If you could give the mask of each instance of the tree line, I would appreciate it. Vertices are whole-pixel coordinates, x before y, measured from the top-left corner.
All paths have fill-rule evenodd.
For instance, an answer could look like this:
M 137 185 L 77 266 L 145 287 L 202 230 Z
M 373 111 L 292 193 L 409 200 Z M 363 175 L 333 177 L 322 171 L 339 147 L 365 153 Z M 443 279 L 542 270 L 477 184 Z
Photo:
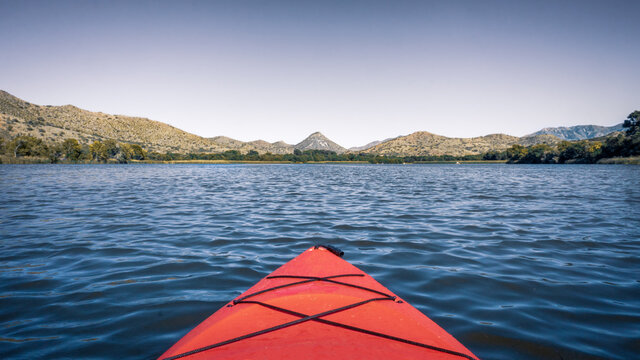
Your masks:
M 81 145 L 77 139 L 71 138 L 66 139 L 62 142 L 47 143 L 40 139 L 32 136 L 24 135 L 19 135 L 14 138 L 9 140 L 0 137 L 0 154 L 10 155 L 16 158 L 21 157 L 27 157 L 46 158 L 50 163 L 67 162 L 111 162 L 126 163 L 132 160 L 143 160 L 147 158 L 147 153 L 139 144 L 120 143 L 114 140 L 110 139 L 102 141 L 95 141 L 89 145 L 85 144 Z
M 58 143 L 47 143 L 36 137 L 25 135 L 21 135 L 9 140 L 0 138 L 0 153 L 16 158 L 23 157 L 46 159 L 49 163 L 71 162 L 128 163 L 134 161 L 150 160 L 155 161 L 174 161 L 207 160 L 273 162 L 305 163 L 310 162 L 361 162 L 388 164 L 413 163 L 439 161 L 475 161 L 483 159 L 483 155 L 476 155 L 454 156 L 449 155 L 429 156 L 391 156 L 361 153 L 345 153 L 339 154 L 333 151 L 323 150 L 308 150 L 302 151 L 296 148 L 293 153 L 285 154 L 259 153 L 254 150 L 244 153 L 237 150 L 230 150 L 218 153 L 184 153 L 146 151 L 143 147 L 137 144 L 121 143 L 111 139 L 102 141 L 95 141 L 90 144 L 80 144 L 77 139 L 70 138 Z
M 499 159 L 506 160 L 510 163 L 542 164 L 583 163 L 595 163 L 602 159 L 606 158 L 640 156 L 640 111 L 635 111 L 628 115 L 622 126 L 627 129 L 624 133 L 609 137 L 602 141 L 587 140 L 573 141 L 563 141 L 555 146 L 540 144 L 526 147 L 519 145 L 515 145 L 504 151 L 495 151 L 484 154 L 484 159 Z
M 385 156 L 373 154 L 361 153 L 345 153 L 339 154 L 333 151 L 325 150 L 303 150 L 295 149 L 293 153 L 285 154 L 279 154 L 265 153 L 261 154 L 254 150 L 244 153 L 237 150 L 229 150 L 219 153 L 190 153 L 184 154 L 167 152 L 163 154 L 155 152 L 148 153 L 146 158 L 150 160 L 161 161 L 215 160 L 240 161 L 305 163 L 312 162 L 360 162 L 392 164 L 410 163 L 436 161 L 477 160 L 482 160 L 482 155 L 450 156 L 451 155 L 433 156 L 406 156 L 402 157 L 394 156 Z
M 623 125 L 627 129 L 625 133 L 610 137 L 603 141 L 584 140 L 578 141 L 564 141 L 554 146 L 543 144 L 529 146 L 515 145 L 505 150 L 494 150 L 477 155 L 454 156 L 450 155 L 426 156 L 391 156 L 362 153 L 338 153 L 326 150 L 301 150 L 295 149 L 293 153 L 287 154 L 258 153 L 255 149 L 243 154 L 236 149 L 218 153 L 189 153 L 185 154 L 169 152 L 163 153 L 145 150 L 140 144 L 121 143 L 111 139 L 96 141 L 90 144 L 80 144 L 77 139 L 70 138 L 58 143 L 47 143 L 40 139 L 32 136 L 20 135 L 12 139 L 0 138 L 0 153 L 14 157 L 32 157 L 44 159 L 51 163 L 66 162 L 105 162 L 126 163 L 145 160 L 160 161 L 210 160 L 302 163 L 313 162 L 339 162 L 343 161 L 391 164 L 450 161 L 505 160 L 510 163 L 548 164 L 553 163 L 594 163 L 603 158 L 640 156 L 640 111 L 635 111 L 628 116 Z

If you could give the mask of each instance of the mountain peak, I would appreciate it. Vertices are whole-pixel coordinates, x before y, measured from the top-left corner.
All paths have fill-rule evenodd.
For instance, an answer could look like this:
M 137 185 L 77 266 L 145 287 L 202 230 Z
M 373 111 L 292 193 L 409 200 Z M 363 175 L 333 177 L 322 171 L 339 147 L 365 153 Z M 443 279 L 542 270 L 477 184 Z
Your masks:
M 614 132 L 623 130 L 622 123 L 611 126 L 585 125 L 580 125 L 568 127 L 548 127 L 526 136 L 525 137 L 540 135 L 553 135 L 564 140 L 580 140 L 594 138 L 607 135 Z
M 342 153 L 347 151 L 346 149 L 332 141 L 318 131 L 311 134 L 301 142 L 295 145 L 294 148 L 304 151 L 305 150 L 325 150 L 334 151 L 337 153 Z
M 349 148 L 350 151 L 361 151 L 366 150 L 373 147 L 388 141 L 395 139 L 396 138 L 386 138 L 388 139 L 372 141 L 372 142 L 366 144 L 366 145 L 354 147 Z

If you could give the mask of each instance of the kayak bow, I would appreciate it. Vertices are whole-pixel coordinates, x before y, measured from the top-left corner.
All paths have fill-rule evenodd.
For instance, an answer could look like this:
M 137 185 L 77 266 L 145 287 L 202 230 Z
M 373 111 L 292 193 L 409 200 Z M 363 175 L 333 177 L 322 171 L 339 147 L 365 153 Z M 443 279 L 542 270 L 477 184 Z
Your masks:
M 159 359 L 301 359 L 324 359 L 328 358 L 357 359 L 477 359 L 470 351 L 434 322 L 358 268 L 340 258 L 342 252 L 330 246 L 317 246 L 309 249 L 279 268 L 212 315 L 186 335 L 162 355 Z

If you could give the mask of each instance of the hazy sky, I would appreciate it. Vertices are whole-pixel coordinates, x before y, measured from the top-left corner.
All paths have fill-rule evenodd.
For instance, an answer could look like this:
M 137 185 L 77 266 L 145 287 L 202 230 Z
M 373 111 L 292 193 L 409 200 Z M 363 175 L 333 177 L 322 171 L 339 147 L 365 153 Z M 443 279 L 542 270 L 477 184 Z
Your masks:
M 35 104 L 72 104 L 92 111 L 149 117 L 205 137 L 223 135 L 247 141 L 258 139 L 296 143 L 315 130 L 347 147 L 421 130 L 454 137 L 468 137 L 500 132 L 520 136 L 548 126 L 587 124 L 611 125 L 621 122 L 633 109 L 640 109 L 640 1 L 374 1 L 64 1 L 0 1 L 0 88 Z

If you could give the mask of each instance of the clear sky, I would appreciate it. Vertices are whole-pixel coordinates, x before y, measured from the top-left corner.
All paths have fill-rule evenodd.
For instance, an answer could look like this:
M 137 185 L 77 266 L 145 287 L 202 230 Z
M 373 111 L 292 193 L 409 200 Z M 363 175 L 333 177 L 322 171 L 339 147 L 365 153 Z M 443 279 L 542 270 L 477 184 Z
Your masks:
M 620 122 L 632 111 L 640 108 L 640 1 L 511 1 L 327 1 L 56 1 L 0 0 L 0 88 L 33 103 L 57 105 L 72 104 L 92 111 L 149 117 L 205 137 L 223 135 L 245 141 L 259 139 L 297 143 L 313 131 L 320 131 L 346 148 L 421 130 L 452 137 L 468 137 L 499 133 L 521 136 L 545 127 L 585 124 L 612 125 Z

